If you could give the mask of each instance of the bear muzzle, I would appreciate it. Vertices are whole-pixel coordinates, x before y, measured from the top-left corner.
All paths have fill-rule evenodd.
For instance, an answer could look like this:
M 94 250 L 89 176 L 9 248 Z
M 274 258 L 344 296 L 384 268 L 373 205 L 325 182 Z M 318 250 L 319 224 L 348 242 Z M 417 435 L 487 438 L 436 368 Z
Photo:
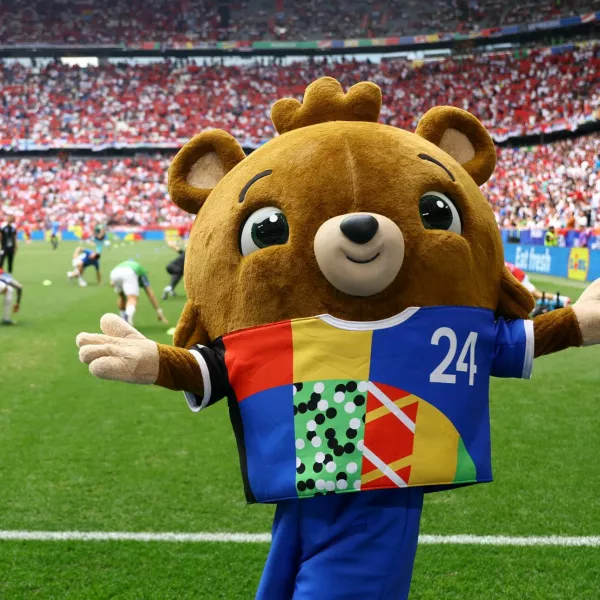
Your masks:
M 352 213 L 335 217 L 323 223 L 317 232 L 314 242 L 314 250 L 319 268 L 328 281 L 337 289 L 352 296 L 372 296 L 384 290 L 394 281 L 402 266 L 404 258 L 404 237 L 399 227 L 387 217 L 373 213 Z

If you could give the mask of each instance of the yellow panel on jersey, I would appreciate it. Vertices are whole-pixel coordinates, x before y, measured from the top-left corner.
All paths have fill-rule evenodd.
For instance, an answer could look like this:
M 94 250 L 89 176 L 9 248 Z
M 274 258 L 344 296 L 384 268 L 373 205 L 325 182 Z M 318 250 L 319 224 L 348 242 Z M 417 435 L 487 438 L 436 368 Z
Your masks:
M 427 485 L 433 482 L 446 483 L 452 483 L 455 479 L 459 441 L 459 434 L 453 425 L 444 414 L 427 402 L 420 399 L 418 410 L 418 419 L 415 433 L 412 460 L 412 467 L 410 472 L 409 485 Z
M 369 377 L 372 335 L 372 331 L 361 331 L 338 329 L 319 319 L 312 318 L 296 320 L 291 322 L 292 331 L 294 363 L 293 370 L 293 382 L 312 381 L 325 381 L 334 379 L 363 380 L 367 381 Z

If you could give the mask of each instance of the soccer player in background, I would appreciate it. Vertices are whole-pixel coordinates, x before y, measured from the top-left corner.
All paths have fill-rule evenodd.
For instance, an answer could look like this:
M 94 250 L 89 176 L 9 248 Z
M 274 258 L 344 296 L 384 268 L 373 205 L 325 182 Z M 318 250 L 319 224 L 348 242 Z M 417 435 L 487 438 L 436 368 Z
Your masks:
M 5 258 L 7 261 L 7 269 L 9 274 L 12 274 L 14 258 L 17 249 L 17 229 L 14 223 L 14 215 L 7 215 L 7 220 L 0 228 L 0 270 L 4 267 Z
M 185 247 L 181 244 L 168 240 L 167 245 L 178 253 L 178 257 L 169 263 L 166 268 L 167 272 L 171 275 L 171 283 L 164 288 L 162 296 L 162 300 L 166 300 L 170 296 L 175 296 L 175 288 L 184 275 Z
M 53 250 L 55 250 L 58 248 L 59 238 L 58 239 L 59 227 L 60 227 L 58 222 L 53 222 L 51 226 L 51 233 L 50 240 Z
M 19 311 L 22 294 L 22 285 L 17 281 L 10 274 L 6 273 L 0 268 L 0 299 L 3 299 L 3 310 L 2 325 L 15 325 L 11 318 L 11 312 L 16 313 Z M 16 301 L 14 305 L 12 305 L 13 297 L 16 290 Z
M 67 272 L 67 277 L 71 280 L 78 279 L 80 287 L 84 287 L 87 286 L 87 282 L 83 277 L 83 273 L 87 267 L 93 266 L 96 270 L 97 282 L 99 286 L 102 282 L 100 267 L 100 254 L 93 250 L 80 247 L 77 247 L 74 253 L 72 264 L 74 268 L 72 271 Z
M 111 271 L 110 278 L 111 285 L 118 295 L 117 304 L 121 317 L 133 326 L 140 291 L 140 287 L 144 289 L 152 305 L 155 309 L 159 320 L 164 323 L 168 323 L 150 285 L 148 278 L 148 272 L 137 262 L 130 259 L 119 264 Z
M 105 227 L 101 224 L 97 224 L 94 230 L 93 241 L 96 251 L 96 253 L 100 256 L 104 248 L 107 236 L 107 232 Z

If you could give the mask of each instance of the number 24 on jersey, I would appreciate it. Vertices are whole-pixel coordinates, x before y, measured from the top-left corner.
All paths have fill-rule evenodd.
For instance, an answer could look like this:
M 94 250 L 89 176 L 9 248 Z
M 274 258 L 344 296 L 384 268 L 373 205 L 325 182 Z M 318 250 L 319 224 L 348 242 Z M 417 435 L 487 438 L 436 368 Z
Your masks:
M 477 372 L 477 367 L 475 363 L 475 351 L 478 335 L 476 332 L 470 332 L 461 350 L 456 364 L 452 367 L 458 348 L 458 341 L 456 333 L 451 328 L 443 327 L 436 330 L 433 335 L 430 343 L 437 346 L 444 337 L 449 340 L 449 348 L 445 357 L 435 370 L 430 374 L 430 382 L 435 383 L 456 384 L 457 374 L 461 372 L 468 373 L 470 386 L 474 386 L 474 379 Z M 449 369 L 455 371 L 455 373 L 448 372 Z

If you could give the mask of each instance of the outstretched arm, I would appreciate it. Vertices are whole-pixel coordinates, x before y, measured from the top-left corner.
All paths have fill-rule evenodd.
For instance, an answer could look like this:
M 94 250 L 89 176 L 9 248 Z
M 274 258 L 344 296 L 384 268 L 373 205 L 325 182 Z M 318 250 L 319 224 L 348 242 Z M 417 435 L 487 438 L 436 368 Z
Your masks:
M 187 350 L 157 343 L 147 338 L 116 315 L 108 314 L 103 316 L 100 323 L 103 334 L 80 333 L 76 340 L 81 361 L 89 365 L 90 372 L 98 378 L 137 384 L 156 385 L 177 391 L 187 391 L 202 396 L 204 389 L 201 369 L 195 357 Z
M 572 307 L 560 309 L 539 316 L 534 319 L 535 351 L 535 357 L 546 355 L 571 347 L 587 346 L 600 343 L 600 279 L 591 284 Z

